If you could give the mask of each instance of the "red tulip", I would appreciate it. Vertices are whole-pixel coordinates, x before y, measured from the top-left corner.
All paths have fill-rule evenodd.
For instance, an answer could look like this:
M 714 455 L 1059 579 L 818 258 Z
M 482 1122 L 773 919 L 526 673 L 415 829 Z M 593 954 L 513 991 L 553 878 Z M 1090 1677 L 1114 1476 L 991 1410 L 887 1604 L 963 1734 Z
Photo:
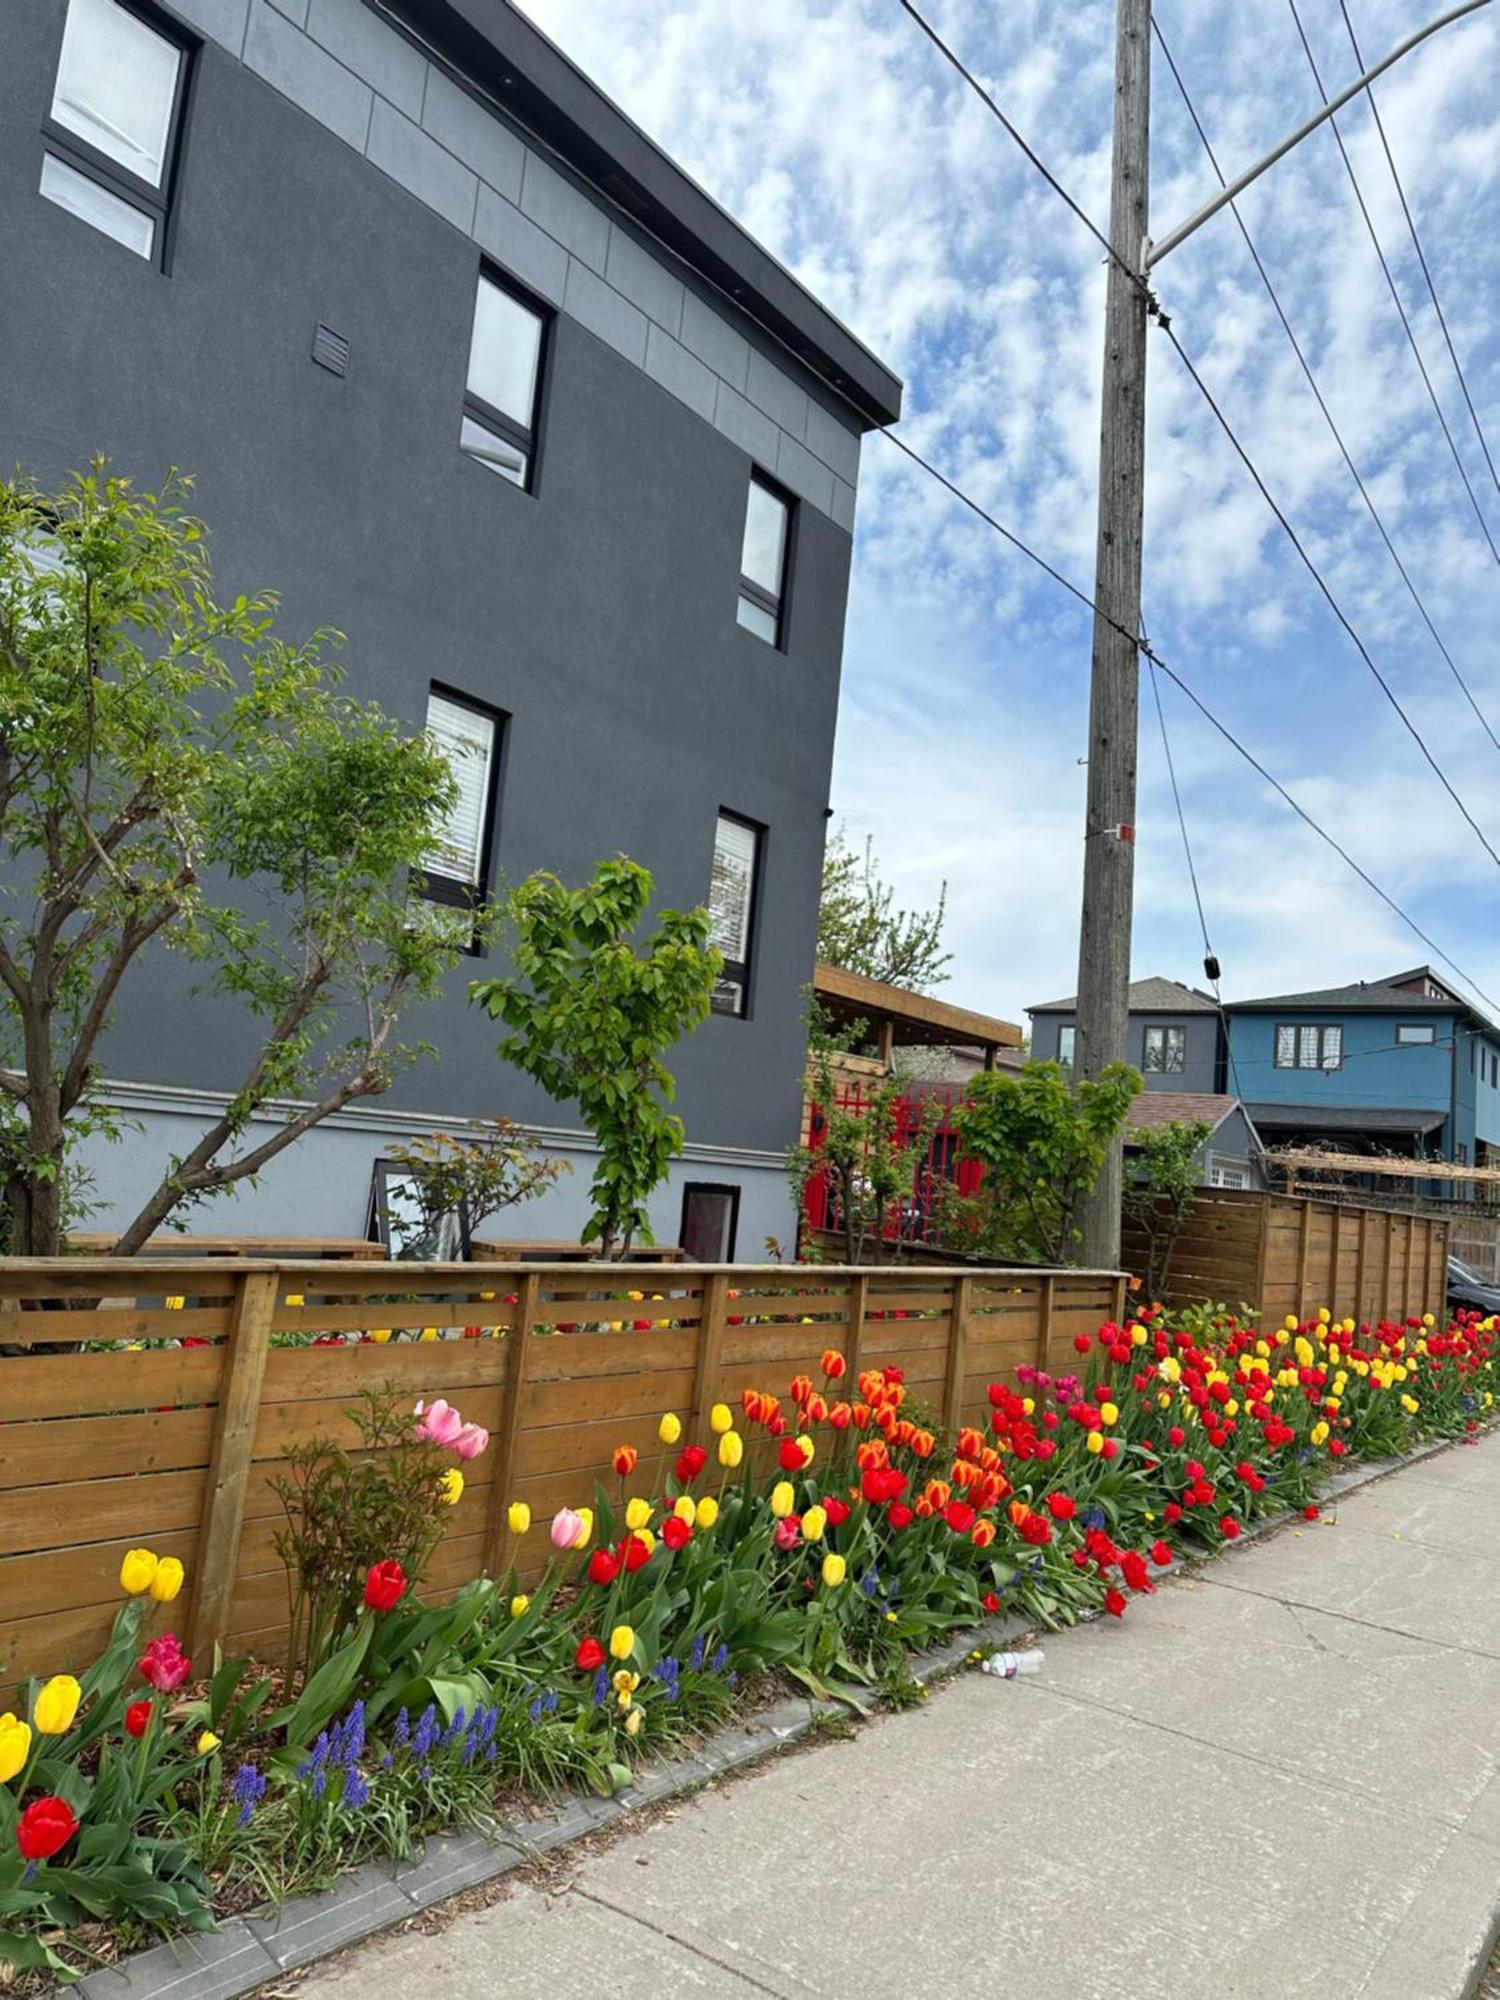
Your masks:
M 972 1527 L 976 1517 L 974 1509 L 963 1501 L 952 1500 L 943 1508 L 944 1518 L 952 1532 L 966 1534 Z
M 1170 1564 L 1173 1559 L 1171 1550 L 1164 1540 L 1158 1539 L 1153 1545 L 1150 1551 L 1151 1560 L 1158 1565 L 1164 1567 Z
M 372 1566 L 367 1573 L 364 1592 L 364 1603 L 370 1609 L 383 1613 L 393 1610 L 407 1589 L 407 1578 L 399 1562 L 388 1559 Z
M 669 1550 L 675 1551 L 685 1547 L 692 1538 L 692 1531 L 688 1523 L 674 1513 L 662 1524 L 661 1537 L 662 1541 Z
M 1303 1511 L 1303 1518 L 1310 1521 L 1320 1519 L 1320 1508 L 1314 1504 L 1308 1504 Z
M 691 1483 L 703 1469 L 707 1461 L 707 1452 L 705 1447 L 697 1444 L 686 1446 L 677 1459 L 675 1467 L 678 1483 L 684 1486 Z
M 1053 1519 L 1062 1522 L 1070 1520 L 1077 1514 L 1077 1502 L 1070 1496 L 1059 1492 L 1047 1495 L 1046 1506 Z
M 1135 1591 L 1152 1591 L 1155 1587 L 1151 1581 L 1145 1560 L 1136 1550 L 1130 1550 L 1123 1553 L 1120 1560 L 1121 1571 L 1128 1586 Z
M 1106 1593 L 1104 1601 L 1104 1609 L 1110 1615 L 1116 1617 L 1122 1617 L 1126 1607 L 1127 1600 L 1117 1588 L 1111 1586 Z
M 146 1681 L 160 1692 L 174 1692 L 188 1679 L 191 1672 L 191 1662 L 182 1652 L 180 1643 L 175 1634 L 167 1633 L 152 1641 L 138 1664 L 138 1671 Z
M 804 1469 L 805 1460 L 803 1448 L 796 1438 L 784 1438 L 779 1447 L 778 1460 L 781 1470 L 789 1472 L 799 1472 Z
M 622 1479 L 627 1477 L 634 1471 L 638 1461 L 638 1450 L 632 1445 L 624 1444 L 615 1448 L 612 1458 L 613 1469 Z
M 992 1590 L 984 1594 L 981 1600 L 982 1607 L 985 1612 L 991 1614 L 997 1613 L 1001 1607 L 1001 1601 L 998 1595 Z
M 1241 1526 L 1235 1518 L 1229 1515 L 1225 1515 L 1220 1522 L 1222 1536 L 1227 1540 L 1237 1539 L 1241 1532 Z
M 620 1550 L 627 1573 L 635 1573 L 649 1561 L 652 1552 L 651 1547 L 639 1534 L 632 1532 L 622 1542 Z
M 909 1527 L 914 1517 L 912 1508 L 900 1501 L 888 1507 L 886 1519 L 891 1528 L 899 1532 Z
M 78 1827 L 78 1822 L 71 1808 L 60 1797 L 44 1796 L 33 1801 L 20 1816 L 16 1826 L 16 1842 L 22 1857 L 29 1862 L 49 1860 L 72 1838 Z
M 842 1525 L 849 1517 L 851 1510 L 848 1502 L 839 1496 L 827 1496 L 823 1502 L 829 1525 L 835 1527 Z
M 155 1705 L 150 1699 L 143 1699 L 129 1705 L 125 1710 L 124 1725 L 127 1735 L 137 1739 L 143 1737 L 150 1725 Z
M 597 1638 L 587 1637 L 579 1645 L 575 1654 L 575 1665 L 578 1670 L 591 1672 L 605 1664 L 606 1656 L 605 1649 Z
M 619 1558 L 607 1548 L 599 1547 L 594 1550 L 589 1560 L 587 1572 L 590 1581 L 598 1585 L 606 1586 L 612 1583 L 618 1574 L 620 1566 Z

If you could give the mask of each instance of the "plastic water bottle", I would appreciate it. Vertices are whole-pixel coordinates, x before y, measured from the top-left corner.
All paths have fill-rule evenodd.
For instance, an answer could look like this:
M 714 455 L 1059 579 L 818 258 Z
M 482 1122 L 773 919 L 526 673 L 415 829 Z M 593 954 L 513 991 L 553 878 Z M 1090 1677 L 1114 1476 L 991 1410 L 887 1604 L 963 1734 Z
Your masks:
M 1019 1652 L 1007 1651 L 996 1652 L 982 1662 L 982 1671 L 1002 1679 L 1009 1679 L 1036 1674 L 1042 1669 L 1044 1662 L 1044 1652 L 1038 1648 Z

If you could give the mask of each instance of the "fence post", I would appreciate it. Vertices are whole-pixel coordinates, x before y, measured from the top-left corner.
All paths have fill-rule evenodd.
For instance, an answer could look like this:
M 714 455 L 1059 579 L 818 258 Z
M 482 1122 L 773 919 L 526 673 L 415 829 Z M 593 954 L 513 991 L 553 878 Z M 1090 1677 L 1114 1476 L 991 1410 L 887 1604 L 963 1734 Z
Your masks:
M 858 1380 L 862 1367 L 862 1353 L 868 1305 L 869 1276 L 861 1271 L 850 1279 L 846 1339 L 847 1379 L 851 1385 L 848 1394 L 851 1401 L 858 1400 Z
M 190 1653 L 206 1667 L 213 1647 L 227 1636 L 237 1571 L 255 1434 L 274 1316 L 280 1293 L 279 1270 L 233 1273 L 234 1296 L 225 1351 L 211 1456 L 206 1481 L 191 1594 Z
M 942 1413 L 944 1426 L 950 1435 L 956 1432 L 961 1422 L 970 1316 L 972 1309 L 973 1276 L 965 1273 L 953 1282 L 950 1331 Z
M 1312 1202 L 1304 1198 L 1301 1207 L 1299 1238 L 1297 1280 L 1297 1316 L 1300 1322 L 1305 1320 L 1307 1315 L 1306 1295 L 1310 1249 Z
M 496 1451 L 490 1522 L 485 1555 L 485 1573 L 497 1579 L 510 1567 L 513 1541 L 507 1517 L 512 1494 L 517 1442 L 520 1432 L 533 1325 L 540 1286 L 540 1276 L 534 1272 L 522 1277 L 508 1337 L 510 1349 L 506 1371 L 505 1396 Z
M 1368 1240 L 1369 1210 L 1363 1206 L 1360 1210 L 1357 1262 L 1355 1309 L 1353 1316 L 1357 1323 L 1369 1317 L 1365 1303 L 1366 1291 L 1368 1280 Z
M 1128 1281 L 1124 1273 L 1113 1279 L 1112 1290 L 1112 1312 L 1113 1322 L 1122 1329 L 1127 1316 Z
M 1043 1371 L 1049 1371 L 1055 1288 L 1055 1277 L 1049 1272 L 1041 1278 L 1038 1305 L 1038 1336 L 1036 1366 Z
M 701 1443 L 708 1439 L 710 1412 L 715 1398 L 714 1391 L 720 1374 L 722 1350 L 726 1326 L 727 1273 L 715 1272 L 704 1278 L 700 1300 L 692 1437 Z

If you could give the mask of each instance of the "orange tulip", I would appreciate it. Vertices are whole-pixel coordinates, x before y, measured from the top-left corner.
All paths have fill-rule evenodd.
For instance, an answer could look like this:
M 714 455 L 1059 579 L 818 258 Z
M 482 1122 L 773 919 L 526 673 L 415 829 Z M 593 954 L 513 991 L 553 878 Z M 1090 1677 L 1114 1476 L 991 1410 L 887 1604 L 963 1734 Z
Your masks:
M 870 1420 L 870 1410 L 867 1404 L 862 1401 L 854 1405 L 852 1411 L 852 1420 L 856 1429 L 863 1430 L 867 1428 Z
M 793 1401 L 799 1404 L 804 1404 L 811 1395 L 813 1386 L 809 1377 L 804 1374 L 799 1374 L 792 1379 L 789 1392 Z
M 815 1391 L 808 1399 L 806 1410 L 806 1420 L 812 1422 L 821 1422 L 827 1419 L 829 1412 L 826 1400 L 822 1394 Z
M 932 1432 L 920 1429 L 915 1432 L 911 1442 L 911 1448 L 918 1457 L 925 1458 L 930 1457 L 935 1447 L 935 1439 Z
M 947 1505 L 951 1497 L 951 1487 L 948 1483 L 932 1478 L 924 1489 L 923 1496 L 934 1509 L 941 1509 Z
M 979 1431 L 971 1427 L 966 1427 L 960 1431 L 956 1449 L 960 1457 L 971 1460 L 979 1460 L 983 1449 L 983 1438 Z
M 1029 1516 L 1031 1510 L 1027 1504 L 1019 1499 L 1014 1499 L 1008 1509 L 1008 1516 L 1014 1526 L 1021 1527 Z
M 837 1349 L 830 1348 L 824 1350 L 820 1358 L 820 1365 L 823 1373 L 830 1381 L 842 1378 L 846 1371 L 847 1365 L 845 1356 Z
M 996 1531 L 994 1523 L 988 1520 L 981 1519 L 975 1525 L 972 1531 L 971 1539 L 975 1547 L 982 1549 L 989 1547 L 995 1541 Z
M 862 1472 L 885 1465 L 888 1461 L 888 1450 L 883 1440 L 867 1440 L 856 1447 L 855 1460 L 857 1468 Z
M 829 1421 L 835 1429 L 842 1432 L 849 1427 L 852 1419 L 852 1408 L 847 1402 L 838 1402 L 829 1410 Z
M 623 1444 L 615 1448 L 612 1459 L 613 1469 L 622 1478 L 626 1478 L 635 1470 L 638 1460 L 638 1451 L 633 1445 Z

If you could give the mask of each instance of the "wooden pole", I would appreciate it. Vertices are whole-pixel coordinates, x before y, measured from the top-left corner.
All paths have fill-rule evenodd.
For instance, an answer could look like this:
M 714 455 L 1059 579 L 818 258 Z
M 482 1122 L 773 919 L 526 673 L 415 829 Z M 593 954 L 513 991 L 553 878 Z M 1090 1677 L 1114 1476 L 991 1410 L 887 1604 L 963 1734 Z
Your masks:
M 965 1274 L 953 1282 L 950 1329 L 942 1413 L 944 1426 L 950 1434 L 955 1433 L 961 1424 L 970 1319 L 972 1312 L 973 1277 Z
M 1298 1255 L 1297 1286 L 1297 1316 L 1300 1322 L 1307 1317 L 1307 1305 L 1306 1300 L 1310 1247 L 1312 1203 L 1304 1199 L 1301 1206 Z
M 1038 1332 L 1036 1366 L 1045 1371 L 1050 1371 L 1050 1350 L 1053 1320 L 1055 1289 L 1055 1277 L 1048 1272 L 1040 1281 L 1038 1304 Z
M 845 1350 L 848 1365 L 846 1379 L 850 1385 L 848 1392 L 849 1401 L 858 1400 L 857 1382 L 862 1368 L 862 1354 L 868 1305 L 869 1279 L 863 1272 L 850 1278 L 849 1287 Z
M 1366 1208 L 1360 1208 L 1354 1319 L 1358 1322 L 1371 1317 L 1366 1302 L 1368 1279 L 1368 1243 L 1370 1211 Z
M 279 1301 L 281 1274 L 273 1270 L 236 1274 L 211 1457 L 206 1480 L 194 1574 L 190 1582 L 192 1611 L 189 1627 L 189 1652 L 207 1672 L 213 1647 L 223 1643 L 229 1629 L 257 1421 L 275 1311 Z
M 692 1438 L 706 1444 L 710 1433 L 710 1413 L 716 1397 L 726 1325 L 727 1273 L 715 1272 L 704 1279 L 700 1301 Z
M 512 1497 L 531 1342 L 541 1278 L 534 1273 L 522 1277 L 508 1337 L 509 1349 L 500 1431 L 495 1442 L 495 1459 L 490 1522 L 486 1545 L 485 1570 L 491 1577 L 501 1577 L 510 1568 L 515 1544 L 508 1525 L 508 1510 Z
M 1143 511 L 1145 472 L 1145 385 L 1147 350 L 1147 293 L 1141 278 L 1149 225 L 1150 0 L 1117 0 L 1115 102 L 1104 359 L 1084 858 L 1074 1075 L 1089 1080 L 1126 1055 L 1135 832 Z M 1081 1262 L 1095 1270 L 1119 1267 L 1124 1147 L 1117 1136 L 1082 1213 Z

